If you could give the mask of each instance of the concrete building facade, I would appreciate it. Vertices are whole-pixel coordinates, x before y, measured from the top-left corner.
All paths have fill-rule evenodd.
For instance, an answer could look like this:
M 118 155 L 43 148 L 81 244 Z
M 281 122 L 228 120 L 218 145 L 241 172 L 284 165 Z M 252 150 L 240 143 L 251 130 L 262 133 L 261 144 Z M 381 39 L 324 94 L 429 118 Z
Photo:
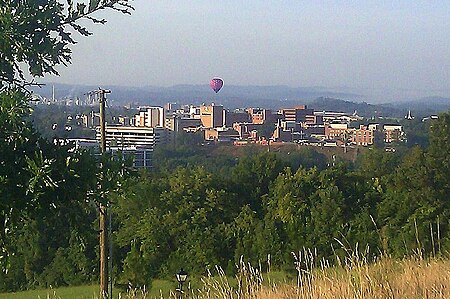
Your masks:
M 137 127 L 115 126 L 106 126 L 106 141 L 107 147 L 144 147 L 149 149 L 153 149 L 155 145 L 161 143 L 165 143 L 166 139 L 166 130 L 163 128 Z M 100 142 L 100 131 L 101 130 L 97 129 L 96 139 Z
M 365 146 L 372 145 L 374 142 L 374 133 L 376 131 L 372 129 L 365 125 L 360 125 L 360 128 L 354 130 L 352 138 L 352 143 L 359 145 Z
M 165 123 L 165 117 L 164 108 L 160 107 L 140 107 L 139 109 L 139 113 L 135 115 L 135 125 L 139 127 L 162 128 L 164 127 Z
M 210 105 L 204 105 L 200 106 L 200 119 L 204 128 L 212 128 L 223 127 L 224 125 L 224 111 L 223 106 L 219 105 L 215 105 L 214 104 Z

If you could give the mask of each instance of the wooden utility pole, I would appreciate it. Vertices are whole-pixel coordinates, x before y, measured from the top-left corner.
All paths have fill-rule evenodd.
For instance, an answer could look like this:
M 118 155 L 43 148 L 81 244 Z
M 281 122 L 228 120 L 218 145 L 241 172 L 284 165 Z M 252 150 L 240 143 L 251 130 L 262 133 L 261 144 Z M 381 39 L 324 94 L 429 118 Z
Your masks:
M 99 268 L 100 276 L 100 299 L 104 299 L 108 298 L 108 267 L 107 238 L 107 207 L 104 203 L 100 202 L 99 209 L 99 242 L 100 270 Z M 88 93 L 89 95 L 94 94 L 98 95 L 100 107 L 100 153 L 103 155 L 106 151 L 106 132 L 105 109 L 105 94 L 109 93 L 112 91 L 99 88 L 98 90 L 92 91 Z

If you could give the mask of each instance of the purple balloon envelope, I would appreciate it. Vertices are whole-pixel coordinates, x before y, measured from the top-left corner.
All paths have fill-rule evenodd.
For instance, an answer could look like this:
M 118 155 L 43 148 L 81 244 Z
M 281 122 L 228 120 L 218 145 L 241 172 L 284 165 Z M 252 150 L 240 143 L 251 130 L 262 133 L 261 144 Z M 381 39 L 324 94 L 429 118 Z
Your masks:
M 220 78 L 214 77 L 210 82 L 210 87 L 215 91 L 213 92 L 218 93 L 223 86 L 224 84 L 223 80 Z

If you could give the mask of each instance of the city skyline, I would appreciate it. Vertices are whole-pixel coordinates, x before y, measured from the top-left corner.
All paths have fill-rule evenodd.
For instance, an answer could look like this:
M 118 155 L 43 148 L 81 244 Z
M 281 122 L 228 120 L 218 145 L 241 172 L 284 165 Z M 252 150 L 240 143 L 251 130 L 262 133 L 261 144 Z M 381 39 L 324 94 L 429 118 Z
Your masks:
M 61 77 L 48 76 L 42 81 L 84 84 L 112 84 L 134 86 L 170 86 L 180 84 L 207 84 L 213 76 L 223 76 L 226 85 L 261 85 L 322 86 L 331 88 L 367 91 L 368 96 L 378 97 L 384 93 L 412 95 L 433 95 L 448 96 L 450 92 L 449 70 L 450 66 L 450 22 L 448 15 L 450 4 L 444 1 L 427 2 L 423 1 L 398 1 L 394 3 L 367 1 L 343 4 L 336 1 L 322 1 L 311 4 L 300 4 L 290 0 L 281 3 L 254 1 L 246 2 L 232 1 L 219 5 L 204 1 L 186 3 L 135 0 L 134 5 L 136 9 L 130 17 L 110 12 L 99 15 L 109 20 L 106 26 L 87 25 L 94 35 L 88 38 L 76 37 L 79 42 L 73 49 L 73 64 L 68 68 L 59 68 Z

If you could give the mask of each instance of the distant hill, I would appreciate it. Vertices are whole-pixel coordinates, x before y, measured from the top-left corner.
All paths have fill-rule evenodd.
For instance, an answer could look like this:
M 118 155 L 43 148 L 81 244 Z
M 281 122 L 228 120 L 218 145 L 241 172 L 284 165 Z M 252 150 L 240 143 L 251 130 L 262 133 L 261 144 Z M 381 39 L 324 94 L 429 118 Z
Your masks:
M 414 115 L 420 116 L 424 116 L 432 114 L 435 114 L 446 111 L 450 109 L 450 98 L 448 98 L 433 96 L 435 97 L 427 97 L 412 101 L 403 102 L 393 105 L 395 107 L 401 109 L 405 111 L 411 110 Z
M 358 102 L 360 103 L 340 99 L 320 97 L 310 102 L 308 106 L 318 111 L 327 111 L 344 112 L 350 114 L 354 113 L 356 111 L 358 115 L 366 117 L 378 116 L 389 117 L 401 117 L 404 115 L 404 111 L 402 109 L 390 106 L 375 104 L 371 104 L 364 102 Z
M 377 116 L 402 118 L 411 110 L 412 114 L 416 116 L 421 117 L 446 111 L 450 109 L 450 98 L 434 97 L 429 97 L 407 102 L 403 102 L 380 104 L 371 104 L 364 102 L 356 102 L 332 98 L 320 97 L 310 102 L 309 107 L 313 108 L 317 111 L 323 111 L 321 110 L 351 113 L 357 111 L 358 115 L 368 117 Z
M 113 86 L 102 86 L 102 88 L 107 88 L 113 91 L 108 97 L 113 105 L 124 105 L 129 103 L 133 103 L 151 105 L 163 105 L 168 102 L 176 102 L 182 104 L 197 104 L 214 102 L 225 106 L 230 109 L 248 106 L 261 107 L 276 109 L 284 107 L 290 107 L 300 104 L 304 104 L 318 97 L 330 97 L 354 100 L 361 98 L 359 95 L 348 93 L 342 93 L 329 91 L 324 88 L 318 87 L 293 88 L 286 86 L 244 86 L 226 85 L 217 95 L 212 91 L 208 85 L 177 85 L 169 87 L 157 87 L 153 86 L 139 87 Z M 50 83 L 41 88 L 34 88 L 34 92 L 44 97 L 48 98 L 52 98 L 52 86 L 55 86 L 55 97 L 59 99 L 62 98 L 73 98 L 77 97 L 84 98 L 86 92 L 98 88 L 98 86 L 60 84 L 52 84 Z

